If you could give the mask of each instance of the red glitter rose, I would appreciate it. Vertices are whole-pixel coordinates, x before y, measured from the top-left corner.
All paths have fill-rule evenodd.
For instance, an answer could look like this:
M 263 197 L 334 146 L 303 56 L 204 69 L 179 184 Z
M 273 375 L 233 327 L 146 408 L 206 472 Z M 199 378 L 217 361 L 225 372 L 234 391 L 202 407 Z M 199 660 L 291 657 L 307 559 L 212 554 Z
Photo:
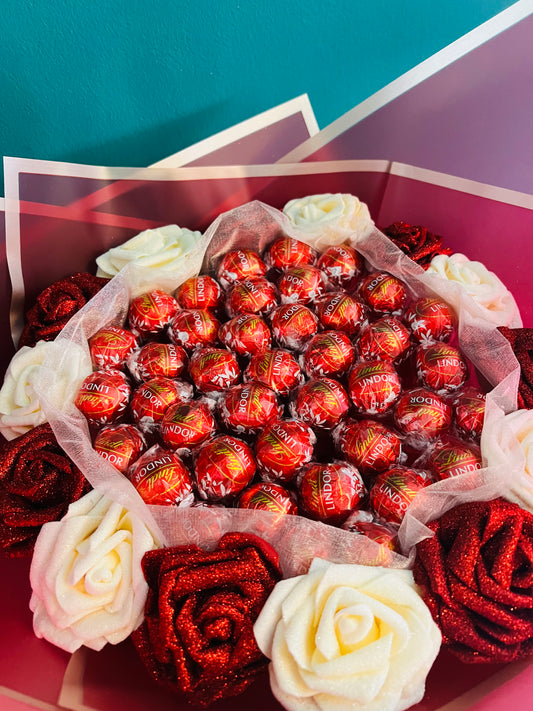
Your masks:
M 500 327 L 499 330 L 511 344 L 514 353 L 520 365 L 521 373 L 518 391 L 518 409 L 533 409 L 533 328 L 520 328 L 512 329 L 505 327 Z
M 222 537 L 216 550 L 208 552 L 194 546 L 167 548 L 147 552 L 143 559 L 143 569 L 149 588 L 145 611 L 145 622 L 131 635 L 140 655 L 155 680 L 183 694 L 187 701 L 200 706 L 241 693 L 268 663 L 257 646 L 253 631 L 253 625 L 272 589 L 281 576 L 277 554 L 269 545 L 253 534 L 229 533 Z
M 43 524 L 60 519 L 67 511 L 69 504 L 78 499 L 90 489 L 90 485 L 80 471 L 60 448 L 50 426 L 43 424 L 32 429 L 25 434 L 0 446 L 0 546 L 9 557 L 19 557 L 31 555 L 38 534 Z
M 442 248 L 442 237 L 431 232 L 422 226 L 410 225 L 399 220 L 383 230 L 384 234 L 388 236 L 396 245 L 401 250 L 414 261 L 427 270 L 432 258 L 438 254 L 451 254 L 451 250 L 447 248 Z
M 436 534 L 418 544 L 414 572 L 415 580 L 424 590 L 423 596 L 443 634 L 443 643 L 464 662 L 509 662 L 533 655 L 533 515 L 513 503 L 497 499 L 492 501 L 463 504 L 445 513 L 440 519 L 428 525 Z
M 25 325 L 20 339 L 19 346 L 33 346 L 39 340 L 53 340 L 74 314 L 82 308 L 109 280 L 94 276 L 88 273 L 76 273 L 52 284 L 39 294 L 34 305 L 27 312 L 25 316 Z

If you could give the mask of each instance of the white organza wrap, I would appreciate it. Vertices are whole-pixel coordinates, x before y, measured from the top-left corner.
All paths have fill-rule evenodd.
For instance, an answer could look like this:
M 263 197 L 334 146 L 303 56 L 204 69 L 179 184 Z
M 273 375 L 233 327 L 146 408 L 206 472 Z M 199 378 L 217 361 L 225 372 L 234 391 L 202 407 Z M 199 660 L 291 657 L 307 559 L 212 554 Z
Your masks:
M 172 272 L 141 269 L 129 264 L 75 316 L 55 341 L 55 347 L 47 357 L 35 386 L 42 406 L 61 445 L 95 487 L 139 516 L 165 545 L 201 544 L 207 547 L 215 544 L 223 533 L 229 531 L 253 532 L 269 541 L 279 553 L 285 576 L 306 572 L 311 560 L 318 557 L 337 563 L 384 564 L 399 568 L 409 566 L 409 554 L 416 543 L 431 534 L 425 524 L 459 503 L 474 500 L 489 500 L 501 494 L 517 474 L 502 467 L 487 468 L 433 484 L 416 497 L 400 529 L 400 539 L 405 556 L 392 553 L 389 560 L 384 561 L 382 547 L 364 537 L 297 516 L 278 517 L 272 513 L 237 509 L 178 508 L 146 506 L 130 482 L 92 449 L 85 417 L 72 404 L 59 411 L 46 396 L 54 385 L 58 363 L 69 357 L 70 348 L 80 346 L 88 350 L 87 338 L 106 325 L 123 325 L 131 298 L 156 287 L 171 292 L 187 278 L 213 268 L 221 254 L 238 246 L 261 251 L 274 239 L 284 233 L 316 247 L 314 238 L 291 227 L 286 217 L 277 210 L 259 202 L 252 202 L 222 215 L 212 224 L 192 251 L 186 255 L 179 270 Z M 510 345 L 494 326 L 479 318 L 479 310 L 470 297 L 458 286 L 429 276 L 374 227 L 370 226 L 365 234 L 356 236 L 357 249 L 373 267 L 385 270 L 407 281 L 414 295 L 437 295 L 454 306 L 459 316 L 459 336 L 462 349 L 490 384 L 498 386 L 487 396 L 486 421 L 492 421 L 515 409 L 520 370 Z

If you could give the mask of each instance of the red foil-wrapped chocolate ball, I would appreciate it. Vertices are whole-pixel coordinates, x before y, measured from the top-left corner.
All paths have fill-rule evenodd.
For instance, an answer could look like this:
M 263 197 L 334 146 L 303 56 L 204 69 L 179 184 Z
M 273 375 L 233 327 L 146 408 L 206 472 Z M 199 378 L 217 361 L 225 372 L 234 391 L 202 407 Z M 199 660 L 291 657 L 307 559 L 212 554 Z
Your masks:
M 473 387 L 469 387 L 458 394 L 454 401 L 453 406 L 455 417 L 455 423 L 460 434 L 471 439 L 478 439 L 481 435 L 484 420 L 486 399 L 486 394 Z
M 368 275 L 362 282 L 359 289 L 359 293 L 368 305 L 378 313 L 399 313 L 402 309 L 407 299 L 407 291 L 404 283 L 397 278 L 385 272 L 376 272 Z
M 353 368 L 350 374 L 348 384 L 348 391 L 351 399 L 357 411 L 362 414 L 369 415 L 383 414 L 391 409 L 401 393 L 401 383 L 398 375 L 393 365 L 386 361 L 372 360 L 358 362 Z
M 93 447 L 97 453 L 111 464 L 122 473 L 126 473 L 128 469 L 138 458 L 146 446 L 146 444 L 141 432 L 136 428 L 129 424 L 120 424 L 116 425 L 108 425 L 101 428 L 94 441 Z
M 419 299 L 410 306 L 406 312 L 405 317 L 411 329 L 413 336 L 422 343 L 426 343 L 436 341 L 447 341 L 452 334 L 455 326 L 455 317 L 450 307 L 444 302 L 438 299 L 430 297 L 424 297 Z
M 316 312 L 321 323 L 326 329 L 332 329 L 342 331 L 351 336 L 356 335 L 360 330 L 362 326 L 366 324 L 366 307 L 352 295 L 342 292 L 329 292 L 320 297 L 316 302 Z
M 283 270 L 304 264 L 314 264 L 317 254 L 315 250 L 303 242 L 289 237 L 280 237 L 273 242 L 265 252 L 265 261 L 269 267 Z
M 259 435 L 256 441 L 256 457 L 260 475 L 263 480 L 286 483 L 292 480 L 304 465 L 308 464 L 312 460 L 316 437 L 310 426 L 299 420 L 276 420 L 269 424 Z
M 234 284 L 229 291 L 226 302 L 226 308 L 230 316 L 234 317 L 243 313 L 260 314 L 265 315 L 270 313 L 278 304 L 278 299 L 276 289 L 274 285 L 264 277 L 249 277 Z
M 347 245 L 336 245 L 328 248 L 321 256 L 318 261 L 317 265 L 326 275 L 329 281 L 333 286 L 345 289 L 350 289 L 354 288 L 364 269 L 364 261 L 361 255 L 354 249 Z
M 369 521 L 353 520 L 351 514 L 346 521 L 342 524 L 342 529 L 358 534 L 363 535 L 381 545 L 393 551 L 397 550 L 397 529 L 389 525 L 379 523 L 375 521 Z M 355 514 L 360 513 L 356 511 Z
M 247 249 L 239 249 L 227 252 L 222 258 L 219 264 L 217 275 L 220 283 L 226 289 L 235 283 L 243 280 L 249 277 L 264 276 L 267 271 L 267 267 L 264 261 L 254 251 Z
M 98 369 L 117 369 L 121 368 L 126 359 L 137 347 L 137 340 L 134 334 L 130 331 L 119 327 L 110 326 L 100 330 L 89 339 L 89 348 L 93 366 Z
M 188 358 L 186 352 L 181 346 L 165 343 L 149 342 L 143 346 L 140 350 L 134 352 L 128 357 L 127 362 L 128 368 L 137 381 L 146 381 L 158 376 L 173 378 L 179 377 L 186 369 L 188 362 Z
M 210 311 L 206 309 L 184 309 L 178 311 L 170 323 L 168 331 L 170 339 L 174 344 L 184 347 L 186 350 L 191 351 L 199 347 L 213 345 L 217 343 L 220 324 Z
M 344 459 L 351 462 L 364 474 L 374 474 L 382 472 L 392 467 L 399 461 L 401 454 L 401 440 L 394 432 L 381 423 L 370 419 L 365 419 L 358 421 L 349 421 L 341 424 L 333 434 L 335 442 Z
M 325 523 L 340 524 L 353 510 L 359 506 L 365 497 L 366 491 L 363 481 L 356 467 L 349 463 L 337 461 L 326 464 L 320 463 L 311 463 L 305 470 L 300 480 L 298 489 L 300 506 L 301 510 L 312 519 L 321 521 Z
M 218 501 L 236 496 L 250 483 L 253 478 L 256 468 L 256 463 L 251 449 L 244 441 L 228 435 L 221 435 L 203 444 L 198 450 L 195 462 L 195 469 L 198 491 L 203 500 Z
M 223 391 L 235 384 L 238 380 L 240 376 L 240 369 L 234 354 L 225 349 L 215 348 L 203 348 L 198 350 L 192 355 L 189 366 L 189 374 L 195 385 L 200 392 L 207 393 L 215 391 Z
M 208 275 L 199 275 L 188 279 L 176 290 L 175 297 L 180 307 L 186 309 L 217 309 L 222 305 L 223 299 L 223 292 L 217 281 Z
M 376 478 L 370 492 L 370 508 L 378 518 L 386 522 L 394 524 L 400 524 L 404 517 L 408 507 L 419 492 L 430 483 L 429 479 L 413 469 L 397 466 L 382 473 Z
M 221 342 L 234 352 L 241 356 L 250 356 L 261 352 L 270 347 L 271 343 L 271 336 L 270 329 L 260 316 L 256 314 L 244 313 L 231 319 L 222 325 L 219 331 L 219 338 Z
M 129 401 L 131 389 L 126 377 L 121 371 L 95 371 L 85 378 L 76 396 L 74 405 L 84 414 L 89 423 L 96 425 L 110 423 L 118 419 L 125 411 Z
M 243 385 L 237 385 L 229 389 L 225 394 L 220 404 L 220 415 L 227 428 L 238 433 L 253 434 L 258 433 L 268 422 L 281 416 L 282 409 L 278 403 L 276 395 L 271 389 L 260 383 L 251 382 Z
M 464 358 L 458 349 L 445 343 L 436 343 L 422 346 L 417 349 L 415 362 L 418 380 L 420 384 L 440 394 L 445 394 L 455 391 L 464 384 L 468 376 L 468 367 Z
M 253 356 L 244 374 L 245 382 L 254 381 L 266 385 L 278 395 L 286 395 L 297 387 L 303 384 L 304 378 L 298 362 L 291 352 L 281 349 L 268 349 Z
M 156 445 L 146 452 L 130 468 L 127 475 L 145 503 L 153 505 L 180 506 L 190 506 L 194 501 L 192 478 L 188 470 L 178 455 Z
M 305 345 L 310 337 L 317 333 L 318 327 L 318 320 L 315 314 L 307 307 L 300 304 L 287 304 L 277 308 L 272 312 L 271 317 L 272 334 L 279 345 L 297 351 L 301 350 Z
M 316 267 L 309 265 L 301 265 L 287 270 L 279 282 L 279 290 L 281 302 L 284 304 L 299 303 L 304 304 L 312 303 L 325 292 L 326 286 L 326 281 L 323 272 Z
M 397 318 L 393 316 L 384 316 L 375 322 L 364 326 L 361 330 L 358 343 L 359 353 L 363 359 L 375 359 L 389 361 L 394 361 L 407 354 L 410 344 L 410 333 L 406 326 Z
M 145 432 L 152 430 L 162 419 L 168 407 L 177 402 L 185 402 L 191 399 L 193 395 L 193 385 L 184 381 L 158 376 L 144 383 L 137 388 L 132 397 L 130 406 L 133 418 L 137 425 Z
M 301 387 L 295 400 L 291 405 L 291 414 L 312 426 L 328 430 L 336 426 L 347 413 L 350 406 L 349 400 L 345 390 L 335 379 L 320 377 L 309 381 Z
M 447 438 L 444 441 L 437 443 L 428 460 L 428 466 L 433 475 L 440 480 L 465 474 L 476 470 L 482 468 L 482 461 L 479 448 L 472 444 L 468 444 L 460 440 L 453 438 Z
M 135 333 L 145 336 L 162 332 L 170 322 L 178 309 L 178 305 L 174 297 L 161 290 L 153 290 L 153 291 L 143 294 L 133 299 L 130 305 L 128 313 L 128 319 L 130 327 Z
M 355 360 L 355 348 L 347 335 L 340 331 L 331 330 L 317 334 L 309 342 L 304 352 L 304 369 L 307 377 L 332 376 L 341 376 L 349 370 Z
M 425 445 L 427 441 L 436 437 L 445 431 L 451 425 L 452 413 L 451 408 L 443 399 L 433 392 L 425 388 L 415 388 L 404 393 L 398 400 L 394 417 L 396 425 L 401 432 L 409 436 L 412 444 Z
M 186 403 L 176 403 L 167 409 L 161 421 L 161 435 L 164 442 L 167 446 L 174 449 L 194 447 L 206 441 L 216 430 L 216 424 L 213 414 L 206 403 L 199 401 L 191 401 Z
M 282 486 L 274 483 L 261 482 L 252 485 L 241 494 L 238 504 L 238 508 L 253 509 L 267 511 L 278 514 L 285 514 L 296 515 L 298 512 L 298 507 L 293 495 Z

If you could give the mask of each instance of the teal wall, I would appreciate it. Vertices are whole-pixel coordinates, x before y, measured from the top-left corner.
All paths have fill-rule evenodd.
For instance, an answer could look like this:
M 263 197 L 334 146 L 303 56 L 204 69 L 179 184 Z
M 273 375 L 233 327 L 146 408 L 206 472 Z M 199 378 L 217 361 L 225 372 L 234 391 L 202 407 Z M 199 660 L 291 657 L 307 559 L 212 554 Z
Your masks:
M 307 91 L 321 128 L 424 59 L 513 3 L 502 0 L 373 0 L 363 3 L 352 0 L 332 0 L 320 3 L 309 0 L 225 0 L 60 0 L 1 0 L 2 39 L 0 46 L 0 154 L 111 165 L 146 165 L 222 129 Z

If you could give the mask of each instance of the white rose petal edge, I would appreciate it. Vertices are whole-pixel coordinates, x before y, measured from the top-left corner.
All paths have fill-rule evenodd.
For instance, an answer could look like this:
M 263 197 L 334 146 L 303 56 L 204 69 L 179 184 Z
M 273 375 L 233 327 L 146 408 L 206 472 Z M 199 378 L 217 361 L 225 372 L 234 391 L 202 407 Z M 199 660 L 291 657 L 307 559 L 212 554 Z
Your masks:
M 417 591 L 411 571 L 347 564 L 335 564 L 315 558 L 307 574 L 281 581 L 277 584 L 256 621 L 254 631 L 259 648 L 271 661 L 269 666 L 272 691 L 278 701 L 291 711 L 401 711 L 420 701 L 424 694 L 426 676 L 438 653 L 442 635 Z

